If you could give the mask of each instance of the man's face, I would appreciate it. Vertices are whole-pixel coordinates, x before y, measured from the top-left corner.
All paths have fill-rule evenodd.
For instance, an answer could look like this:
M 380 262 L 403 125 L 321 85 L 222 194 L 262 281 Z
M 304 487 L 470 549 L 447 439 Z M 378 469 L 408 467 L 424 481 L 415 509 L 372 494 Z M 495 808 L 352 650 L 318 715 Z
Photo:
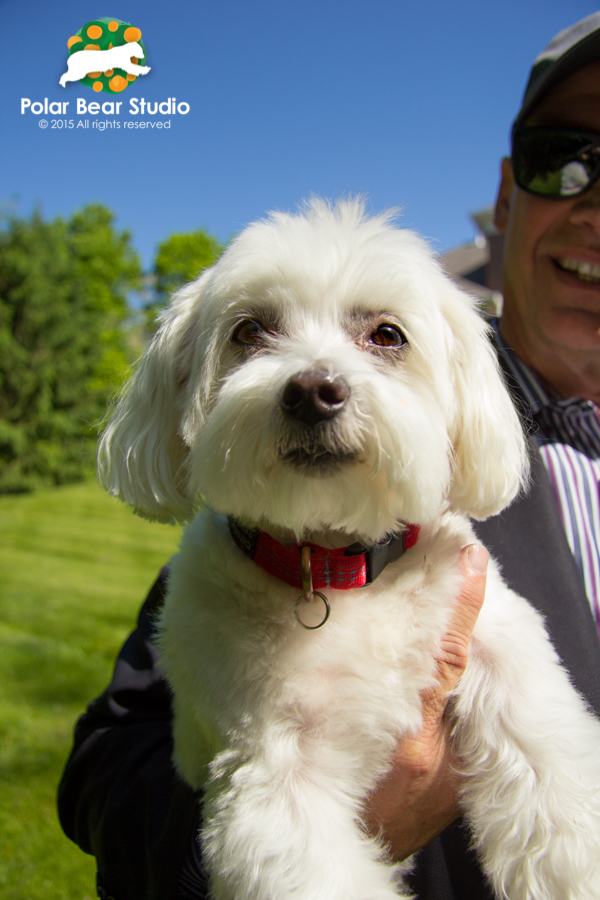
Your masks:
M 510 160 L 504 160 L 495 218 L 498 229 L 505 234 L 505 302 L 502 320 L 502 331 L 506 339 L 532 367 L 554 383 L 549 374 L 553 359 L 564 362 L 575 354 L 600 355 L 600 181 L 580 197 L 570 200 L 549 200 L 529 194 L 515 187 Z M 527 120 L 527 125 L 572 127 L 600 134 L 600 61 L 581 69 L 555 87 L 543 100 Z

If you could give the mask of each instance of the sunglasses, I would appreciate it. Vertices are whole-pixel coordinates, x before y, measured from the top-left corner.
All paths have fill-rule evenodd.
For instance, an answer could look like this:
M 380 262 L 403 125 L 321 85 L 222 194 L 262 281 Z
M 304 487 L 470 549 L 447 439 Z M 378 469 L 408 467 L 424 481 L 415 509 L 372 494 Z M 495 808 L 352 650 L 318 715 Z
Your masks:
M 600 135 L 566 128 L 550 128 L 542 127 L 520 127 L 514 130 L 512 156 L 515 180 L 518 186 L 526 192 L 551 199 L 572 199 L 590 189 L 600 175 Z

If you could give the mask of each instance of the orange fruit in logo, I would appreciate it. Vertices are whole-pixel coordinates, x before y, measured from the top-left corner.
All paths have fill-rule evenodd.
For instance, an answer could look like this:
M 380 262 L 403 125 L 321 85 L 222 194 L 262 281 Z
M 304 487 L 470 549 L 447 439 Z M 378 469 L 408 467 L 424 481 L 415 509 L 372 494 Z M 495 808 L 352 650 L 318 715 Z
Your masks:
M 81 37 L 76 35 L 69 38 L 68 42 L 67 40 L 67 45 L 69 49 L 75 44 L 82 41 Z
M 101 81 L 95 81 L 93 85 L 93 90 L 97 92 L 99 92 L 103 90 L 103 85 Z M 92 77 L 91 74 L 89 77 Z M 95 74 L 93 77 L 96 77 Z
M 109 86 L 113 92 L 121 92 L 126 88 L 128 83 L 126 79 L 119 75 L 115 75 L 109 82 Z
M 124 36 L 126 42 L 137 42 L 141 37 L 142 33 L 140 29 L 130 26 L 125 31 L 123 36 Z
M 97 72 L 93 72 L 87 73 L 87 77 L 92 78 L 100 78 L 102 74 L 103 73 L 99 71 Z
M 100 47 L 98 45 L 94 44 L 87 44 L 84 49 L 87 50 L 96 50 L 100 51 Z
M 90 25 L 87 30 L 87 36 L 92 39 L 95 40 L 102 36 L 102 28 L 97 25 Z
M 103 73 L 105 76 L 109 78 L 113 76 L 114 74 L 114 68 L 108 70 Z
M 113 20 L 113 21 L 109 22 L 108 25 L 108 30 L 112 32 L 116 31 L 119 27 L 117 22 Z

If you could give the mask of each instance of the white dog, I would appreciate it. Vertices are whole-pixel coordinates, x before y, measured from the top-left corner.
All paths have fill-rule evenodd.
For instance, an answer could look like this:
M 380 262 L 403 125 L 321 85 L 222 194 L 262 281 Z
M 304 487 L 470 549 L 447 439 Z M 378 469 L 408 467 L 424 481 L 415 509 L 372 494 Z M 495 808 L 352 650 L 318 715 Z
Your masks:
M 78 51 L 69 56 L 67 60 L 67 70 L 58 81 L 61 86 L 65 87 L 67 82 L 80 80 L 88 74 L 96 72 L 105 72 L 115 68 L 119 68 L 129 74 L 138 76 L 147 74 L 152 67 L 141 66 L 133 62 L 133 59 L 144 58 L 145 52 L 137 41 L 104 50 L 85 50 Z
M 298 215 L 276 213 L 244 230 L 213 268 L 177 293 L 105 431 L 101 452 L 101 476 L 111 491 L 150 517 L 191 520 L 172 570 L 160 637 L 164 666 L 174 692 L 175 763 L 193 787 L 205 786 L 203 847 L 216 900 L 386 900 L 406 895 L 401 871 L 361 826 L 362 803 L 385 772 L 398 739 L 421 728 L 421 693 L 435 683 L 434 656 L 459 587 L 455 563 L 461 548 L 475 539 L 467 517 L 483 518 L 499 512 L 514 497 L 526 476 L 526 457 L 520 425 L 501 380 L 485 327 L 468 297 L 448 281 L 419 237 L 393 227 L 390 216 L 367 218 L 356 200 L 331 206 L 315 199 Z M 466 778 L 461 801 L 484 869 L 499 897 L 514 900 L 597 900 L 600 896 L 600 728 L 568 681 L 535 610 L 506 587 L 492 561 L 485 604 L 472 639 L 469 663 L 451 702 L 454 748 Z

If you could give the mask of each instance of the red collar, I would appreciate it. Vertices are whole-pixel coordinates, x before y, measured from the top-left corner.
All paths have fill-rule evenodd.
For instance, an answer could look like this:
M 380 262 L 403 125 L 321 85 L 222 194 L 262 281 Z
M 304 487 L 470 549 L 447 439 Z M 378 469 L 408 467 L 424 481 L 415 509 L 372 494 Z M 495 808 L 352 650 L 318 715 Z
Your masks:
M 417 543 L 420 529 L 419 525 L 406 525 L 404 531 L 388 535 L 376 545 L 367 547 L 357 543 L 345 548 L 329 549 L 307 542 L 299 543 L 288 548 L 258 529 L 247 528 L 230 516 L 228 522 L 231 535 L 238 547 L 250 558 L 265 570 L 293 587 L 302 588 L 301 550 L 304 545 L 311 547 L 311 564 L 314 589 L 328 588 L 347 590 L 371 584 L 388 564 L 396 560 Z

